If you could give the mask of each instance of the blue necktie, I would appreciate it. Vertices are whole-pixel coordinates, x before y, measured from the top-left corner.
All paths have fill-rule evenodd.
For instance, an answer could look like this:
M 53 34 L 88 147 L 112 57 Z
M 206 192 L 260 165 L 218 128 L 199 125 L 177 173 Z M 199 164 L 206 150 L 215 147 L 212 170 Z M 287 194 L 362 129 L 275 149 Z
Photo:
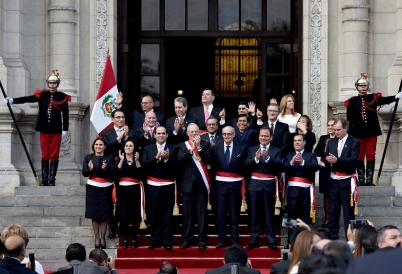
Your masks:
M 260 160 L 263 166 L 265 160 L 263 154 L 264 150 L 265 152 L 266 146 L 263 146 L 261 150 L 261 155 Z
M 230 160 L 230 146 L 226 146 L 225 157 L 227 165 L 229 166 Z
M 214 135 L 211 135 L 210 137 L 210 141 L 213 142 L 214 142 Z

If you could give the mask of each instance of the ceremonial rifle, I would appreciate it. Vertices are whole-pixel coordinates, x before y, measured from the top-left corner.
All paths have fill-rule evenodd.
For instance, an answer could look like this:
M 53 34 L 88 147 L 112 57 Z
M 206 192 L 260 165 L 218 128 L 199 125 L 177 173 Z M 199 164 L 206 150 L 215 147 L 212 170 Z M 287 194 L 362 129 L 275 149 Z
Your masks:
M 14 114 L 11 107 L 10 103 L 7 100 L 7 105 L 13 120 L 18 133 L 22 144 L 27 157 L 33 173 L 36 180 L 37 185 L 39 186 L 39 180 L 35 170 L 30 156 L 28 151 L 23 137 L 21 132 Z M 2 91 L 3 95 L 6 100 L 7 96 L 4 89 L 2 84 L 0 80 L 0 87 Z

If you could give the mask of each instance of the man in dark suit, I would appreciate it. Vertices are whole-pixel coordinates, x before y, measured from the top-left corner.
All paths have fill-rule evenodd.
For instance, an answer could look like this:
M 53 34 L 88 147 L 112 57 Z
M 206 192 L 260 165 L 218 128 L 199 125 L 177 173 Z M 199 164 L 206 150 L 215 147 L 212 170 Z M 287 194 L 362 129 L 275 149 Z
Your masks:
M 207 128 L 206 122 L 209 117 L 212 116 L 218 118 L 220 114 L 223 109 L 219 107 L 213 105 L 213 102 L 215 98 L 215 94 L 211 89 L 207 88 L 205 88 L 202 94 L 202 106 L 194 107 L 190 109 L 189 115 L 195 117 L 198 121 L 198 125 L 201 132 L 206 132 Z
M 124 151 L 124 143 L 128 138 L 135 140 L 135 134 L 134 130 L 129 129 L 128 126 L 125 126 L 125 116 L 123 110 L 117 109 L 112 112 L 112 116 L 113 128 L 108 129 L 101 132 L 101 137 L 105 140 L 106 144 L 106 153 L 114 155 L 115 158 L 119 157 L 119 151 Z M 115 219 L 113 215 L 112 209 L 108 221 L 109 231 L 108 238 L 115 238 L 118 228 L 118 223 Z
M 147 95 L 142 98 L 141 106 L 142 110 L 143 111 L 135 110 L 132 113 L 128 112 L 123 109 L 122 109 L 124 112 L 126 116 L 127 121 L 131 126 L 131 123 L 134 130 L 138 128 L 142 127 L 145 118 L 145 114 L 149 112 L 155 112 L 158 124 L 164 126 L 165 126 L 166 121 L 164 115 L 161 114 L 153 109 L 154 105 L 154 102 L 152 97 L 148 95 Z M 116 108 L 119 109 L 122 107 L 122 103 L 123 99 L 122 92 L 119 92 L 116 96 Z
M 251 172 L 251 178 L 249 182 L 248 188 L 250 195 L 251 211 L 252 219 L 251 226 L 252 228 L 251 243 L 245 247 L 252 249 L 259 246 L 258 240 L 260 228 L 259 213 L 261 209 L 259 206 L 261 200 L 265 214 L 265 220 L 266 236 L 268 240 L 268 246 L 272 249 L 277 249 L 276 242 L 273 219 L 274 215 L 275 198 L 277 187 L 277 180 L 276 175 L 282 168 L 281 150 L 271 145 L 272 135 L 270 128 L 264 127 L 260 129 L 259 136 L 259 140 L 260 144 L 249 149 L 247 158 L 245 165 Z
M 169 136 L 168 141 L 173 144 L 176 145 L 181 142 L 184 142 L 188 140 L 188 137 L 186 133 L 187 126 L 191 123 L 198 124 L 198 119 L 189 115 L 186 115 L 186 111 L 188 106 L 187 100 L 183 97 L 175 97 L 174 104 L 176 116 L 170 117 L 166 122 L 166 129 Z
M 207 134 L 205 134 L 201 135 L 201 140 L 210 142 L 211 146 L 212 146 L 220 142 L 223 142 L 223 139 L 221 134 L 219 130 L 218 121 L 216 117 L 212 116 L 210 116 L 207 121 Z
M 229 274 L 233 273 L 248 274 L 259 274 L 260 272 L 259 270 L 255 270 L 251 269 L 251 265 L 248 260 L 248 256 L 246 252 L 243 247 L 236 244 L 234 244 L 226 250 L 224 257 L 224 266 L 218 268 L 213 270 L 206 271 L 206 274 Z M 235 268 L 234 272 L 232 272 L 232 268 Z
M 314 184 L 315 174 L 318 170 L 318 163 L 316 155 L 314 153 L 304 150 L 306 142 L 305 137 L 303 134 L 296 133 L 293 138 L 293 146 L 296 151 L 286 154 L 284 160 L 284 164 L 288 182 L 287 195 L 287 199 L 288 217 L 292 219 L 300 218 L 304 223 L 311 223 L 310 218 L 310 206 L 313 205 L 313 201 L 311 201 L 311 197 L 314 192 Z M 289 235 L 293 232 L 289 229 Z
M 117 109 L 112 112 L 112 116 L 113 128 L 108 129 L 101 132 L 101 137 L 105 140 L 106 144 L 106 153 L 114 155 L 114 157 L 119 157 L 119 150 L 123 151 L 124 142 L 129 138 L 134 140 L 135 136 L 134 134 L 134 130 L 130 130 L 125 124 L 125 116 L 122 110 Z
M 90 252 L 88 260 L 83 261 L 80 265 L 78 269 L 78 273 L 95 274 L 117 274 L 117 272 L 114 268 L 115 264 L 115 260 L 112 256 L 108 256 L 104 250 L 100 249 L 95 249 Z
M 180 169 L 178 181 L 182 195 L 182 201 L 183 205 L 182 212 L 182 244 L 179 248 L 183 249 L 190 247 L 194 236 L 193 227 L 193 205 L 197 204 L 198 228 L 198 233 L 197 244 L 200 250 L 205 250 L 207 243 L 207 209 L 208 197 L 210 190 L 210 181 L 206 166 L 210 161 L 210 143 L 207 141 L 201 141 L 199 134 L 199 128 L 195 123 L 190 123 L 187 129 L 187 133 L 189 140 L 178 145 L 178 153 L 177 162 Z
M 247 156 L 247 152 L 246 148 L 233 142 L 235 132 L 233 127 L 228 126 L 222 129 L 223 142 L 212 147 L 211 152 L 211 167 L 216 173 L 215 181 L 218 212 L 218 219 L 219 241 L 217 248 L 221 248 L 226 246 L 226 228 L 227 224 L 226 219 L 228 211 L 230 216 L 230 235 L 231 243 L 234 244 L 238 243 L 239 238 L 238 227 L 238 221 L 240 213 L 241 197 L 241 189 L 244 182 L 242 176 L 244 163 Z
M 349 265 L 347 270 L 347 274 L 375 274 L 379 273 L 384 274 L 389 274 L 400 273 L 400 266 L 398 262 L 402 259 L 402 248 L 387 248 L 385 249 L 379 249 L 373 253 L 355 259 L 351 261 Z
M 0 262 L 0 267 L 11 273 L 31 274 L 35 274 L 37 273 L 29 268 L 26 268 L 25 264 L 21 264 L 21 262 L 25 257 L 26 251 L 26 247 L 24 239 L 20 236 L 14 235 L 7 238 L 4 243 L 5 248 L 4 257 Z
M 135 143 L 136 143 L 141 155 L 142 155 L 142 151 L 145 146 L 156 142 L 155 136 L 155 132 L 157 121 L 156 114 L 153 112 L 147 112 L 145 116 L 145 119 L 142 127 L 136 129 L 135 132 Z
M 237 126 L 235 129 L 235 135 L 234 142 L 243 146 L 247 148 L 249 148 L 253 146 L 257 143 L 258 139 L 257 138 L 257 134 L 254 128 L 251 128 L 249 123 L 247 119 L 247 115 L 243 114 L 241 114 L 237 119 Z
M 347 134 L 347 121 L 343 118 L 339 118 L 334 123 L 334 128 L 336 137 L 329 140 L 325 161 L 325 165 L 331 168 L 329 192 L 329 229 L 332 239 L 338 239 L 340 210 L 342 205 L 344 221 L 344 227 L 347 228 L 350 220 L 354 219 L 354 209 L 355 203 L 351 204 L 351 196 L 355 197 L 356 191 L 354 191 L 356 184 L 356 176 L 355 178 L 356 169 L 360 148 L 360 144 L 359 140 Z
M 268 119 L 266 122 L 262 122 L 260 118 L 257 122 L 258 127 L 269 127 L 273 133 L 272 142 L 271 140 L 271 145 L 281 149 L 282 153 L 282 157 L 284 156 L 288 146 L 289 132 L 289 126 L 286 124 L 278 121 L 279 112 L 280 108 L 278 104 L 270 103 L 267 108 L 267 115 Z
M 164 126 L 158 126 L 155 132 L 156 143 L 146 146 L 143 151 L 142 164 L 147 175 L 146 200 L 147 217 L 151 226 L 151 245 L 147 248 L 152 249 L 161 246 L 160 239 L 161 236 L 164 248 L 168 250 L 172 249 L 173 237 L 170 227 L 174 204 L 176 195 L 175 176 L 177 167 L 176 162 L 178 149 L 173 145 L 166 142 L 168 135 Z
M 256 126 L 257 118 L 255 110 L 255 104 L 254 102 L 250 102 L 248 103 L 245 101 L 241 101 L 238 106 L 238 115 L 247 115 L 248 120 L 250 127 L 254 127 Z M 225 123 L 225 127 L 227 125 L 229 125 L 236 129 L 237 127 L 237 118 L 232 118 L 228 124 Z

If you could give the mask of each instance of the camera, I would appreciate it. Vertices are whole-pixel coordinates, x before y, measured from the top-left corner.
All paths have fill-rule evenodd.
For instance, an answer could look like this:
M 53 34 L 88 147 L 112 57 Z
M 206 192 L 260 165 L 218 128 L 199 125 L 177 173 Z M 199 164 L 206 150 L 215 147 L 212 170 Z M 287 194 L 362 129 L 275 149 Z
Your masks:
M 358 229 L 363 225 L 364 225 L 368 224 L 366 219 L 362 219 L 360 220 L 350 220 L 349 222 L 351 229 Z
M 295 228 L 297 225 L 297 220 L 289 218 L 283 217 L 282 220 L 282 227 L 287 228 Z

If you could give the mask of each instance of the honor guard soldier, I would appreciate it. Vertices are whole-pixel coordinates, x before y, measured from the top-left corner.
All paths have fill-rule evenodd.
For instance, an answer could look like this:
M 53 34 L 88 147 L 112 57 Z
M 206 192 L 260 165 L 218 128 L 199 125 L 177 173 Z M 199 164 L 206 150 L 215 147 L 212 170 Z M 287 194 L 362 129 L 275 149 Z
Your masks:
M 377 137 L 382 134 L 379 123 L 377 113 L 382 105 L 392 103 L 398 98 L 402 98 L 401 92 L 394 96 L 383 97 L 381 93 L 376 93 L 368 94 L 370 84 L 367 76 L 365 73 L 361 73 L 361 77 L 355 82 L 355 86 L 358 92 L 358 96 L 352 97 L 344 102 L 344 106 L 347 107 L 347 119 L 349 122 L 349 134 L 360 140 L 360 153 L 358 159 L 357 166 L 358 182 L 360 186 L 368 185 L 369 186 L 373 186 L 373 179 L 375 164 L 375 157 Z M 367 164 L 366 170 L 364 163 L 365 157 Z
M 11 104 L 13 103 L 17 104 L 38 102 L 39 108 L 39 112 L 36 127 L 36 131 L 40 131 L 40 144 L 42 155 L 42 179 L 41 186 L 55 186 L 55 179 L 58 167 L 61 141 L 68 131 L 69 121 L 69 115 L 68 102 L 71 101 L 71 96 L 57 90 L 60 83 L 59 72 L 53 69 L 51 74 L 46 81 L 49 89 L 39 89 L 35 91 L 34 95 L 16 98 L 13 99 L 8 97 L 5 100 Z M 61 114 L 63 114 L 63 118 L 62 120 Z

